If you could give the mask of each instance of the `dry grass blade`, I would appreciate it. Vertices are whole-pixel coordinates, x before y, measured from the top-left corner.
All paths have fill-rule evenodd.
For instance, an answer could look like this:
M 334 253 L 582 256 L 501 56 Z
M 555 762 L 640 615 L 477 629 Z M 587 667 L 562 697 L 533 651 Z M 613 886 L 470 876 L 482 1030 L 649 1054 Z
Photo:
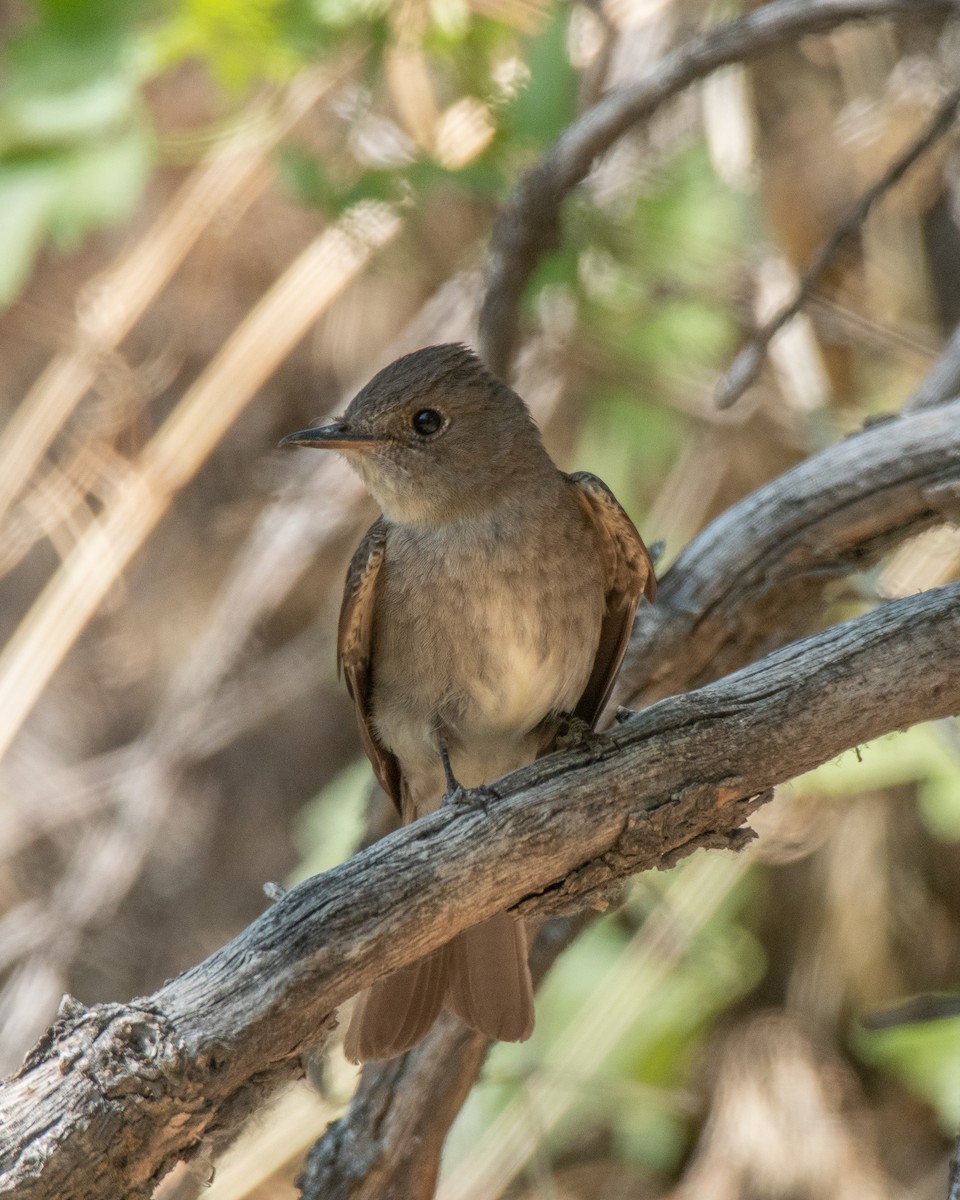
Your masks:
M 33 473 L 49 445 L 95 380 L 100 357 L 118 346 L 185 259 L 200 237 L 221 212 L 235 205 L 240 195 L 250 201 L 270 183 L 271 173 L 263 169 L 271 150 L 301 117 L 355 65 L 353 57 L 334 71 L 317 69 L 305 72 L 293 81 L 279 105 L 261 99 L 241 123 L 236 133 L 190 176 L 169 205 L 135 247 L 117 265 L 90 284 L 80 302 L 74 348 L 55 357 L 38 378 L 0 437 L 0 519 Z
M 47 585 L 0 656 L 0 755 L 5 753 L 50 678 L 122 570 L 166 510 L 174 493 L 191 478 L 238 415 L 316 319 L 368 263 L 373 251 L 394 239 L 402 224 L 395 211 L 383 205 L 361 205 L 311 243 L 244 320 L 153 437 L 118 488 L 110 505 L 85 533 Z

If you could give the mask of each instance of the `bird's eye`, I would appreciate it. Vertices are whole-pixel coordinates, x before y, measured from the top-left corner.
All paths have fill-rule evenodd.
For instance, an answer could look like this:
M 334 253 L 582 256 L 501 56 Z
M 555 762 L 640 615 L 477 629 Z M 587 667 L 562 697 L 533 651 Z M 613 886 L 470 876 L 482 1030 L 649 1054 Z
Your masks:
M 412 426 L 416 433 L 422 436 L 429 436 L 438 432 L 443 424 L 443 417 L 434 409 L 423 409 L 416 412 L 412 418 Z

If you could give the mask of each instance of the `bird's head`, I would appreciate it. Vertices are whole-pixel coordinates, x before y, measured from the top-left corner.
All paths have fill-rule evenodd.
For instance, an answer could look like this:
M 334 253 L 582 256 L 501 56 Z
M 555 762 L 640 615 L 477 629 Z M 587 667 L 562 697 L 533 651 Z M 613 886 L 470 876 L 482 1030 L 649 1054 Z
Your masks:
M 430 346 L 403 357 L 383 369 L 356 395 L 341 418 L 326 426 L 289 434 L 281 443 L 336 450 L 353 466 L 388 520 L 415 525 L 440 525 L 484 512 L 499 503 L 506 490 L 521 484 L 547 458 L 538 431 L 523 400 L 484 366 L 475 354 L 460 344 Z

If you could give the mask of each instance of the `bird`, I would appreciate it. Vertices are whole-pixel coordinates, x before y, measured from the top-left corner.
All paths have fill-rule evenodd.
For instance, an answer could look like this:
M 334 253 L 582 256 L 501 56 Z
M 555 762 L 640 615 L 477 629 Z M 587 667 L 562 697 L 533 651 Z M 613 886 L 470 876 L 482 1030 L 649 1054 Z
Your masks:
M 444 799 L 491 782 L 551 751 L 560 729 L 573 718 L 593 730 L 610 694 L 642 596 L 653 602 L 657 584 L 650 554 L 627 514 L 600 478 L 585 472 L 566 474 L 551 460 L 525 401 L 463 344 L 441 344 L 418 349 L 383 368 L 353 398 L 340 420 L 290 434 L 280 444 L 335 450 L 354 469 L 382 512 L 356 549 L 348 570 L 338 626 L 337 659 L 355 708 L 361 741 L 380 785 L 394 803 L 404 825 L 438 809 Z M 534 1029 L 534 1004 L 524 923 L 504 911 L 465 930 L 432 954 L 382 978 L 361 994 L 345 1036 L 345 1053 L 355 1063 L 390 1059 L 418 1043 L 444 1008 L 491 1040 L 524 1041 Z

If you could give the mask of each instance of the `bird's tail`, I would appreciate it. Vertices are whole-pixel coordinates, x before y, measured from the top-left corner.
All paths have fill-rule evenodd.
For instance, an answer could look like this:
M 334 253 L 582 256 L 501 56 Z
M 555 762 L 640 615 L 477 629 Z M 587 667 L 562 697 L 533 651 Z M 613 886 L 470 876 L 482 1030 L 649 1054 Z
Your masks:
M 503 912 L 459 934 L 437 952 L 380 980 L 362 995 L 347 1031 L 344 1047 L 347 1057 L 353 1062 L 380 1061 L 405 1052 L 426 1034 L 444 1005 L 474 1029 L 497 1041 L 524 1041 L 530 1036 L 534 1023 L 534 1005 L 524 925 Z
M 451 941 L 447 947 L 448 963 L 447 1006 L 468 1025 L 496 1041 L 526 1041 L 534 1027 L 534 1005 L 524 922 L 512 918 L 506 913 L 500 913 L 464 931 Z

